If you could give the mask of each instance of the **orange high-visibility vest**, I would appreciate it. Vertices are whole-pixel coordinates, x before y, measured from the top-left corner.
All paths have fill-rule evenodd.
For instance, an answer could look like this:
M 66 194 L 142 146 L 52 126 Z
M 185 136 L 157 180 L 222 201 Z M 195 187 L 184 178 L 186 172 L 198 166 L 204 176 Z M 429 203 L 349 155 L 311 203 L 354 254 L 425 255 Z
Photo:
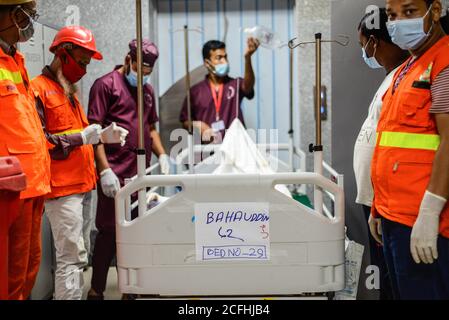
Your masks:
M 18 52 L 12 57 L 8 55 L 0 48 L 0 156 L 14 156 L 18 158 L 20 162 L 27 179 L 27 188 L 20 195 L 21 199 L 25 199 L 37 197 L 45 195 L 50 192 L 50 160 L 47 148 L 45 137 L 40 119 L 36 110 L 34 94 L 30 87 L 30 82 L 24 60 L 23 55 Z
M 395 92 L 393 92 L 394 83 L 407 62 L 397 72 L 392 85 L 385 96 L 377 132 L 377 143 L 372 164 L 372 178 L 375 195 L 373 207 L 380 215 L 387 219 L 407 226 L 412 227 L 416 220 L 424 194 L 429 185 L 435 156 L 440 144 L 440 139 L 437 129 L 434 115 L 429 113 L 432 103 L 431 87 L 439 73 L 449 66 L 449 36 L 445 36 L 414 63 L 403 79 Z M 449 238 L 449 204 L 441 214 L 440 232 L 443 236 Z
M 45 107 L 46 128 L 49 133 L 55 135 L 66 135 L 80 133 L 88 126 L 88 121 L 81 104 L 75 95 L 73 99 L 74 105 L 64 93 L 63 89 L 59 84 L 45 76 L 41 75 L 32 80 L 33 87 L 38 93 Z M 94 151 L 91 145 L 76 147 L 65 160 L 51 160 L 51 193 L 48 197 L 50 199 L 89 192 L 95 188 L 97 178 L 94 163 Z

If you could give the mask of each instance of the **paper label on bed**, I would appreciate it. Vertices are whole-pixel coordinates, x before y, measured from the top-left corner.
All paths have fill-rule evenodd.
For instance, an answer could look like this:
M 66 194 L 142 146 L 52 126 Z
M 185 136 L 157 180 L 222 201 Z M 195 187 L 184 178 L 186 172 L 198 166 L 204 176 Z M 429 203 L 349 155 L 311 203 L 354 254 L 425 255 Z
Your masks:
M 270 220 L 268 203 L 199 203 L 195 205 L 195 220 L 196 255 L 197 261 L 225 261 L 229 260 L 248 261 L 266 261 L 270 260 L 270 233 L 269 224 Z

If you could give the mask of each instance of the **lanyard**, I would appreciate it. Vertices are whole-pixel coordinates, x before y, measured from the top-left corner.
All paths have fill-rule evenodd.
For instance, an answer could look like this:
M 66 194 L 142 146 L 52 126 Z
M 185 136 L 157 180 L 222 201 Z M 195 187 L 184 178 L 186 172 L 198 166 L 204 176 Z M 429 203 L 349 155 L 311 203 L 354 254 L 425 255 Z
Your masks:
M 403 79 L 407 74 L 408 73 L 415 62 L 416 60 L 415 58 L 411 58 L 411 59 L 403 69 L 400 73 L 396 79 L 396 80 L 394 83 L 393 90 L 393 94 L 394 94 L 399 86 Z
M 216 111 L 216 115 L 217 121 L 218 123 L 220 116 L 220 111 L 222 103 L 223 98 L 224 86 L 222 83 L 219 87 L 218 94 L 216 90 L 215 91 L 215 87 L 211 82 L 210 84 L 211 90 L 215 106 Z

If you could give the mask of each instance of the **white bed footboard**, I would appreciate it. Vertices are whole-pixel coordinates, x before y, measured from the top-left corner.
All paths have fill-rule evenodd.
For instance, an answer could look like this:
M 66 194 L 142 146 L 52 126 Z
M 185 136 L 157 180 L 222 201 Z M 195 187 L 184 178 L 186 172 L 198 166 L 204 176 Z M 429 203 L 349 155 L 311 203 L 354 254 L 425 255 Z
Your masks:
M 116 197 L 117 258 L 119 277 L 119 287 L 122 293 L 162 296 L 190 297 L 201 296 L 213 297 L 234 296 L 278 296 L 341 291 L 344 286 L 345 240 L 344 197 L 343 189 L 328 179 L 313 173 L 286 173 L 269 175 L 188 175 L 144 177 L 135 180 L 123 188 Z M 270 258 L 265 261 L 200 261 L 196 258 L 195 235 L 195 205 L 203 203 L 269 203 Z M 317 213 L 274 189 L 276 184 L 308 184 L 315 185 L 331 193 L 335 198 L 335 217 L 331 219 Z M 180 186 L 182 191 L 137 219 L 130 221 L 130 195 L 143 188 L 150 188 L 156 186 Z

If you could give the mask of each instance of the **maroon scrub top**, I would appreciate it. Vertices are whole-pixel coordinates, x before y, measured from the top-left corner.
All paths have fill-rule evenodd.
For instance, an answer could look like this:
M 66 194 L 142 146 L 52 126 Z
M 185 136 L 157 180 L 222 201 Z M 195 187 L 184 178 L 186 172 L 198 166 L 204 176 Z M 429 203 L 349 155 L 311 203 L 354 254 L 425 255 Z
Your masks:
M 248 93 L 244 93 L 243 86 L 244 81 L 242 78 L 236 79 L 226 77 L 224 85 L 223 97 L 219 115 L 219 119 L 224 121 L 225 127 L 227 129 L 231 126 L 232 122 L 238 117 L 243 124 L 245 125 L 241 107 L 241 103 L 245 97 L 250 100 L 254 98 L 254 90 Z M 206 79 L 191 88 L 191 93 L 192 121 L 202 121 L 210 126 L 217 121 L 217 115 L 215 103 L 212 94 L 209 78 L 206 75 Z M 187 99 L 185 99 L 182 110 L 181 109 L 180 121 L 183 122 L 188 121 Z M 236 90 L 239 81 L 239 91 Z M 237 105 L 237 95 L 239 100 Z M 224 137 L 224 130 L 222 134 Z
M 130 86 L 124 75 L 120 74 L 117 69 L 121 67 L 119 65 L 114 71 L 102 77 L 96 81 L 91 89 L 89 103 L 88 118 L 90 123 L 98 123 L 105 127 L 109 126 L 113 122 L 129 131 L 124 148 L 119 144 L 106 144 L 105 149 L 108 162 L 112 169 L 118 177 L 123 186 L 124 179 L 134 177 L 137 173 L 138 125 L 137 94 L 137 88 Z M 144 92 L 145 147 L 147 155 L 147 167 L 150 165 L 152 152 L 152 139 L 150 135 L 150 126 L 158 122 L 158 117 L 156 111 L 156 102 L 153 88 L 149 85 L 145 85 Z

